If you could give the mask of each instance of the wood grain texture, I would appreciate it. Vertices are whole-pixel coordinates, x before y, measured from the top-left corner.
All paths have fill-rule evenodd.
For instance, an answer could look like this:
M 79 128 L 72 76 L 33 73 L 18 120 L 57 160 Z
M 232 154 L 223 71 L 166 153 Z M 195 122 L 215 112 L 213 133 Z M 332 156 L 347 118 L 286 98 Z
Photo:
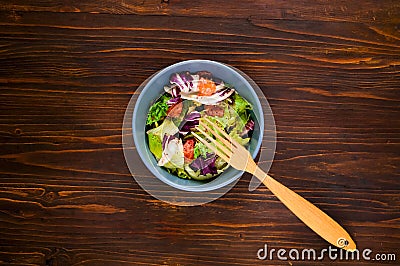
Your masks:
M 315 1 L 315 5 L 307 1 L 268 2 L 260 1 L 238 1 L 218 4 L 227 8 L 216 8 L 217 2 L 205 1 L 190 2 L 170 0 L 166 2 L 59 1 L 2 1 L 0 18 L 0 263 L 11 265 L 288 265 L 282 261 L 259 261 L 255 254 L 266 242 L 272 248 L 312 248 L 320 250 L 328 245 L 298 221 L 265 187 L 248 193 L 249 175 L 245 175 L 231 191 L 217 201 L 198 207 L 177 207 L 160 202 L 149 195 L 133 180 L 126 166 L 121 145 L 121 127 L 126 106 L 137 86 L 157 70 L 181 60 L 199 58 L 217 60 L 237 67 L 252 77 L 266 94 L 275 116 L 278 140 L 275 159 L 270 172 L 278 180 L 312 202 L 342 224 L 350 233 L 360 249 L 369 248 L 376 253 L 397 253 L 400 242 L 400 199 L 399 195 L 400 159 L 400 63 L 399 5 L 397 1 L 367 1 L 361 5 L 354 1 Z M 348 265 L 348 261 L 335 261 L 340 265 Z M 293 266 L 306 263 L 292 261 Z M 359 265 L 375 263 L 363 261 Z
M 196 17 L 209 17 L 238 18 L 261 17 L 271 19 L 300 20 L 337 21 L 382 23 L 398 23 L 400 19 L 400 4 L 394 0 L 366 0 L 361 4 L 356 0 L 342 1 L 344 0 L 334 0 L 330 1 L 322 0 L 301 0 L 279 1 L 251 0 L 234 1 L 224 0 L 218 1 L 202 0 L 194 1 L 172 0 L 126 0 L 122 1 L 104 0 L 96 1 L 92 0 L 86 1 L 71 0 L 63 1 L 55 1 L 45 0 L 41 1 L 25 0 L 12 0 L 14 1 L 0 0 L 1 10 L 8 11 L 39 11 L 62 12 L 74 12 L 120 14 L 161 15 Z

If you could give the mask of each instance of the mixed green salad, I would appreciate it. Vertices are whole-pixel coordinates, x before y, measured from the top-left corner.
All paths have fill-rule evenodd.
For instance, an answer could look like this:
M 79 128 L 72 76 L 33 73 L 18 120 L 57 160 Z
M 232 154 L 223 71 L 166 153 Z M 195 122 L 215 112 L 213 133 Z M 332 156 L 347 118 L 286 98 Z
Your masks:
M 206 116 L 211 120 L 219 125 L 235 140 L 243 145 L 247 145 L 254 129 L 254 122 L 251 115 L 252 106 L 249 102 L 238 94 L 232 86 L 217 78 L 207 71 L 201 71 L 196 73 L 182 72 L 171 75 L 169 84 L 164 87 L 165 93 L 153 103 L 149 110 L 146 123 L 146 131 L 149 148 L 160 166 L 165 168 L 171 173 L 181 178 L 200 180 L 208 180 L 220 174 L 228 167 L 227 163 L 210 150 L 193 136 L 192 132 L 202 135 L 196 128 L 202 118 Z

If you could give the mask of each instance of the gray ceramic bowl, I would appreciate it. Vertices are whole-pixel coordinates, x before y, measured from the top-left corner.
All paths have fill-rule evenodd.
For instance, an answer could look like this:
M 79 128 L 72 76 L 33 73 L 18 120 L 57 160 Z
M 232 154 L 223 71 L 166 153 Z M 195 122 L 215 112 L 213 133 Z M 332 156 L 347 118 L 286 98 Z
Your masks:
M 264 126 L 263 111 L 259 100 L 256 93 L 251 85 L 245 78 L 232 68 L 224 64 L 218 62 L 206 60 L 189 60 L 183 61 L 167 67 L 163 69 L 151 77 L 144 86 L 138 98 L 134 109 L 132 126 L 134 142 L 138 153 L 146 166 L 158 179 L 171 186 L 181 190 L 198 192 L 215 190 L 236 181 L 244 173 L 231 167 L 226 170 L 218 177 L 208 182 L 204 182 L 193 180 L 182 179 L 169 173 L 164 169 L 158 166 L 156 160 L 150 151 L 146 140 L 145 125 L 149 108 L 160 95 L 164 93 L 163 86 L 169 84 L 169 78 L 173 73 L 185 71 L 194 72 L 205 70 L 209 71 L 215 76 L 234 86 L 237 92 L 251 103 L 253 107 L 255 126 L 249 148 L 254 159 L 260 148 L 263 137 Z

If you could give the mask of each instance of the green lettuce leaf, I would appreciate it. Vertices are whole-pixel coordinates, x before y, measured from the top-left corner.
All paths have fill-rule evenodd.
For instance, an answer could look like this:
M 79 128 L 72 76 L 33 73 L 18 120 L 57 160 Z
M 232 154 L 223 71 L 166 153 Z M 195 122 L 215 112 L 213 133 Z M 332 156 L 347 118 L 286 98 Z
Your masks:
M 244 124 L 246 124 L 249 118 L 248 110 L 252 110 L 252 106 L 251 105 L 247 100 L 242 97 L 237 93 L 236 93 L 232 96 L 234 103 L 233 108 L 239 116 Z
M 150 150 L 156 158 L 158 160 L 160 160 L 162 156 L 162 141 L 164 137 L 164 135 L 175 135 L 179 130 L 177 126 L 173 123 L 171 119 L 167 118 L 168 119 L 165 119 L 161 125 L 157 127 L 147 131 L 149 148 Z
M 217 170 L 222 170 L 227 168 L 228 165 L 229 164 L 222 159 L 223 158 L 217 157 L 215 163 L 215 167 L 216 165 Z
M 176 169 L 177 171 L 178 178 L 179 177 L 185 179 L 191 179 L 191 176 L 182 168 Z
M 167 118 L 168 119 L 165 119 L 161 125 L 157 127 L 147 131 L 147 134 L 150 135 L 150 134 L 158 136 L 160 139 L 161 142 L 165 134 L 170 135 L 174 135 L 179 132 L 179 129 L 178 128 L 171 119 Z
M 195 171 L 192 169 L 191 168 L 187 163 L 185 166 L 185 170 L 188 175 L 190 178 L 191 179 L 197 179 L 198 175 L 199 177 L 200 171 L 201 170 Z
M 203 175 L 200 174 L 195 177 L 192 178 L 199 181 L 202 181 L 213 178 L 215 175 L 211 174 Z M 201 170 L 197 171 L 200 172 L 200 171 Z
M 202 143 L 198 141 L 195 143 L 194 150 L 194 159 L 198 158 L 200 156 L 207 157 L 207 153 L 211 153 L 213 152 L 209 149 Z
M 238 133 L 236 130 L 232 130 L 229 134 L 230 137 L 237 142 L 243 146 L 247 145 L 249 142 L 250 138 L 242 138 Z
M 166 94 L 164 94 L 150 107 L 147 118 L 146 125 L 150 125 L 154 123 L 155 123 L 157 127 L 157 123 L 165 117 L 167 113 L 169 106 L 167 105 L 167 101 L 172 98 Z
M 173 119 L 174 122 L 179 125 L 187 114 L 193 112 L 196 106 L 193 101 L 187 101 L 187 100 L 182 102 L 182 109 L 181 113 L 178 117 L 174 118 Z
M 235 126 L 237 122 L 237 115 L 235 111 L 228 103 L 224 101 L 218 104 L 220 107 L 224 108 L 224 116 L 220 117 L 216 116 L 208 116 L 208 117 L 211 121 L 215 122 L 224 128 L 230 128 Z M 204 111 L 201 112 L 203 118 L 205 111 Z
M 160 137 L 154 134 L 148 134 L 149 150 L 153 153 L 157 160 L 158 160 L 161 158 L 162 154 L 162 142 Z

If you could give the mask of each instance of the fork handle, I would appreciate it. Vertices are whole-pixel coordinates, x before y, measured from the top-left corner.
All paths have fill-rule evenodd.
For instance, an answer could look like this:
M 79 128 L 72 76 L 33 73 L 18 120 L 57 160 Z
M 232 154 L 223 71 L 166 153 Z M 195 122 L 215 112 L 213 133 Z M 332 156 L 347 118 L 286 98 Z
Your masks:
M 338 223 L 317 207 L 301 196 L 279 182 L 267 174 L 256 165 L 253 173 L 277 198 L 303 222 L 316 233 L 331 244 L 340 248 L 351 251 L 356 249 L 356 245 L 350 236 Z

